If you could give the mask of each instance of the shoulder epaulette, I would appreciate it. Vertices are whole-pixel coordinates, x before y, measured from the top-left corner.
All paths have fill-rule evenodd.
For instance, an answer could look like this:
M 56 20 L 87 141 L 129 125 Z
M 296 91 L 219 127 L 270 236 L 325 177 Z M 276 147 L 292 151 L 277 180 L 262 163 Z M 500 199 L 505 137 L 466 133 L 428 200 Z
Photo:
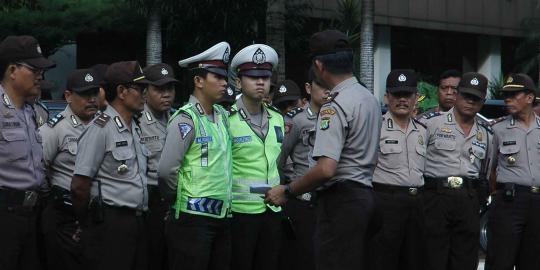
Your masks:
M 327 97 L 327 98 L 325 102 L 326 103 L 333 101 L 338 95 L 340 93 L 336 92 L 331 94 Z
M 418 124 L 427 129 L 427 126 L 423 123 L 414 118 L 412 119 L 415 124 Z
M 490 126 L 494 126 L 494 125 L 502 122 L 506 120 L 507 118 L 507 116 L 503 116 L 498 118 L 497 118 L 493 120 L 490 122 Z
M 238 111 L 235 107 L 231 106 L 228 108 L 227 107 L 227 111 L 228 111 L 230 116 L 231 116 L 237 113 Z
M 493 134 L 493 132 L 492 125 L 490 123 L 482 122 L 478 122 L 479 125 L 488 131 L 488 133 Z
M 282 114 L 282 113 L 279 109 L 272 105 L 264 103 L 266 107 L 270 109 L 275 111 L 276 112 L 280 114 Z
M 427 114 L 426 113 L 423 117 L 426 119 L 429 119 L 434 117 L 442 115 L 442 113 L 438 112 L 432 112 Z
M 46 105 L 41 102 L 42 101 L 37 101 L 36 104 L 40 106 L 42 108 L 48 113 L 49 113 L 49 110 Z
M 64 120 L 64 116 L 63 115 L 59 113 L 60 114 L 58 114 L 49 120 L 47 122 L 48 126 L 52 128 L 53 127 L 59 123 L 63 118 Z
M 102 113 L 94 120 L 94 124 L 95 124 L 103 128 L 111 118 L 110 116 L 104 113 Z
M 291 118 L 295 117 L 298 113 L 302 112 L 304 109 L 300 107 L 296 107 L 292 109 L 287 112 L 286 115 Z

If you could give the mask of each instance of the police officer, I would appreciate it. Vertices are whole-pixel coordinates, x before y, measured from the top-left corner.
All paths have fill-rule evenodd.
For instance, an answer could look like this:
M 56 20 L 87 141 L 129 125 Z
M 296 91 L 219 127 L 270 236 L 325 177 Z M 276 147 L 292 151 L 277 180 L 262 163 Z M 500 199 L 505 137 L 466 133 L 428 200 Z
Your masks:
M 424 177 L 425 183 L 424 199 L 426 222 L 426 240 L 427 248 L 424 256 L 427 269 L 476 269 L 478 261 L 479 215 L 479 205 L 478 192 L 484 193 L 483 189 L 487 189 L 486 181 L 486 175 L 488 171 L 490 145 L 492 141 L 490 129 L 480 123 L 476 115 L 483 105 L 486 94 L 488 81 L 484 76 L 478 73 L 471 72 L 463 75 L 458 87 L 456 101 L 454 108 L 445 113 L 434 112 L 421 120 L 427 125 L 427 148 Z
M 426 130 L 423 124 L 410 117 L 417 97 L 417 76 L 413 70 L 398 70 L 391 71 L 387 77 L 385 101 L 388 107 L 388 112 L 383 116 L 378 159 L 373 178 L 373 185 L 376 196 L 376 202 L 383 220 L 383 227 L 376 238 L 375 259 L 374 269 L 388 270 L 397 269 L 422 269 L 423 239 L 424 221 L 422 197 L 424 164 L 426 152 Z
M 316 260 L 317 269 L 363 269 L 366 249 L 364 244 L 367 240 L 367 231 L 374 209 L 374 196 L 371 186 L 373 171 L 375 166 L 381 122 L 380 107 L 376 99 L 353 75 L 353 54 L 347 35 L 335 30 L 327 30 L 313 35 L 310 40 L 310 50 L 317 80 L 323 87 L 331 89 L 331 101 L 321 107 L 317 122 L 316 138 L 314 144 L 313 157 L 318 162 L 304 176 L 288 185 L 276 187 L 267 193 L 266 200 L 273 204 L 283 204 L 287 197 L 297 196 L 320 187 L 318 194 L 317 219 L 315 240 Z
M 43 145 L 44 159 L 47 170 L 47 178 L 51 187 L 51 193 L 50 200 L 42 214 L 42 224 L 45 237 L 45 248 L 48 269 L 78 269 L 82 267 L 81 251 L 79 242 L 80 236 L 79 225 L 73 212 L 70 190 L 71 180 L 73 173 L 77 151 L 77 141 L 87 125 L 92 119 L 97 111 L 96 101 L 99 90 L 99 83 L 95 77 L 95 73 L 90 69 L 80 69 L 72 72 L 68 77 L 66 90 L 64 94 L 68 105 L 65 110 L 55 116 L 45 125 L 40 128 L 40 133 L 43 139 Z
M 134 116 L 144 110 L 143 92 L 147 82 L 137 61 L 111 63 L 105 74 L 107 99 L 110 104 L 105 111 L 93 120 L 82 134 L 78 142 L 74 174 L 71 185 L 74 209 L 83 228 L 82 238 L 83 254 L 86 266 L 90 269 L 147 269 L 147 233 L 145 223 L 145 214 L 148 208 L 148 196 L 146 171 L 149 152 L 141 143 L 142 132 Z
M 496 177 L 496 188 L 488 219 L 488 245 L 486 265 L 491 270 L 532 269 L 540 269 L 540 248 L 539 244 L 540 212 L 540 116 L 534 113 L 532 109 L 535 97 L 538 93 L 533 81 L 527 74 L 511 74 L 507 78 L 501 91 L 510 114 L 502 121 L 493 126 L 494 136 L 494 150 L 493 157 L 496 164 L 492 170 Z
M 233 213 L 232 228 L 232 269 L 238 270 L 259 269 L 277 269 L 279 252 L 281 245 L 281 208 L 265 205 L 262 197 L 265 191 L 255 192 L 257 188 L 268 188 L 279 184 L 279 175 L 277 165 L 284 134 L 284 124 L 282 115 L 276 108 L 263 104 L 263 99 L 270 89 L 270 79 L 272 75 L 272 70 L 277 67 L 278 57 L 275 49 L 263 44 L 254 44 L 244 48 L 238 52 L 232 60 L 231 69 L 237 73 L 237 86 L 241 89 L 242 95 L 233 106 L 230 118 L 230 131 L 233 142 L 232 147 L 233 169 L 233 194 L 232 209 Z
M 291 175 L 281 176 L 282 182 L 287 184 L 291 181 L 295 180 L 304 175 L 309 169 L 308 157 L 313 143 L 310 139 L 310 135 L 316 126 L 317 116 L 320 108 L 326 101 L 330 91 L 317 83 L 313 69 L 310 67 L 308 75 L 308 82 L 305 83 L 305 90 L 310 96 L 310 100 L 308 105 L 305 109 L 301 108 L 295 108 L 289 111 L 285 116 L 285 137 L 283 142 L 280 160 L 280 166 L 282 171 L 288 160 L 291 160 L 292 168 Z M 315 269 L 313 239 L 315 228 L 315 210 L 311 201 L 312 194 L 308 193 L 290 199 L 284 207 L 284 214 L 291 218 L 293 224 L 295 229 L 295 237 L 292 239 L 287 239 L 282 249 L 281 255 L 283 264 L 281 265 L 281 269 L 291 269 L 302 270 Z
M 229 269 L 231 246 L 230 216 L 232 179 L 231 164 L 231 144 L 228 132 L 227 112 L 220 106 L 215 104 L 226 92 L 227 65 L 231 48 L 227 42 L 222 42 L 195 56 L 179 61 L 180 66 L 190 69 L 192 76 L 193 95 L 190 96 L 189 102 L 174 114 L 167 129 L 165 145 L 159 165 L 160 188 L 173 207 L 167 226 L 167 238 L 171 270 L 183 269 Z
M 460 81 L 462 73 L 457 70 L 451 69 L 443 72 L 440 77 L 439 80 L 437 95 L 438 101 L 438 106 L 427 111 L 421 114 L 417 115 L 416 120 L 429 115 L 434 112 L 446 112 L 454 106 L 456 99 L 458 85 Z
M 147 90 L 145 94 L 146 101 L 145 108 L 140 119 L 140 125 L 142 133 L 141 141 L 151 153 L 148 159 L 147 178 L 148 178 L 149 208 L 148 224 L 149 232 L 149 264 L 155 269 L 163 269 L 166 265 L 166 254 L 164 232 L 164 220 L 168 207 L 160 194 L 158 187 L 158 178 L 157 173 L 159 161 L 165 140 L 166 130 L 170 115 L 171 108 L 175 95 L 175 85 L 178 81 L 174 77 L 174 73 L 172 68 L 167 64 L 161 63 L 145 67 L 142 71 L 149 82 Z
M 54 62 L 43 57 L 40 47 L 36 39 L 30 36 L 8 36 L 0 44 L 0 70 L 2 78 L 0 88 L 0 168 L 0 233 L 0 269 L 38 269 L 38 256 L 36 240 L 38 192 L 45 183 L 41 137 L 38 132 L 37 118 L 32 106 L 26 103 L 27 99 L 38 94 L 40 81 L 44 70 L 55 66 Z
M 299 108 L 303 107 L 302 101 L 302 97 L 300 89 L 294 81 L 290 80 L 285 80 L 278 84 L 276 92 L 273 97 L 272 105 L 279 109 L 283 114 L 287 114 L 290 111 L 295 108 Z
M 219 106 L 220 105 L 227 110 L 235 103 L 236 99 L 236 89 L 233 84 L 234 83 L 228 83 L 226 90 L 223 96 L 218 102 Z

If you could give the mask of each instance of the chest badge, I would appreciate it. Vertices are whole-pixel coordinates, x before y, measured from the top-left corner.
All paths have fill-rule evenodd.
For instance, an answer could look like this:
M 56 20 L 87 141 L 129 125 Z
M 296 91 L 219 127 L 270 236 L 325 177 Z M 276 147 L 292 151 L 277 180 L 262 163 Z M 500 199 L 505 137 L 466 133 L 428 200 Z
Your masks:
M 452 130 L 450 128 L 444 127 L 440 129 L 442 130 L 441 131 L 445 133 L 452 133 Z
M 7 111 L 6 112 L 5 111 L 3 115 L 4 117 L 5 118 L 12 118 L 13 116 L 13 114 L 11 112 Z
M 125 161 L 122 161 L 122 164 L 117 168 L 117 172 L 120 174 L 124 174 L 128 171 L 128 167 L 125 163 Z
M 477 142 L 478 141 L 482 141 L 483 137 L 483 135 L 481 131 L 478 131 L 476 135 Z
M 418 144 L 420 145 L 424 145 L 424 140 L 422 135 L 419 135 L 418 138 Z
M 508 164 L 513 165 L 516 163 L 516 158 L 512 155 L 510 156 L 508 156 L 506 160 L 507 160 Z

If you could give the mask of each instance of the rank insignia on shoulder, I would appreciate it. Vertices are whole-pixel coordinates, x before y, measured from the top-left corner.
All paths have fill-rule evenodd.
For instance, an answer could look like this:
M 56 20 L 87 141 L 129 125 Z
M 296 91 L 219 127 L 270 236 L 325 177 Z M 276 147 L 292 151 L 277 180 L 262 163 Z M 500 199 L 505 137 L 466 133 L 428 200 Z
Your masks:
M 320 111 L 320 115 L 335 115 L 336 113 L 336 111 L 332 108 L 328 108 L 324 109 Z
M 295 107 L 297 108 L 294 108 L 290 110 L 286 113 L 286 115 L 292 118 L 294 117 L 299 113 L 303 111 L 303 109 L 299 107 Z
M 104 113 L 101 113 L 94 121 L 95 124 L 103 128 L 111 118 L 110 116 Z
M 320 128 L 321 130 L 325 130 L 329 128 L 330 124 L 330 118 L 328 117 L 323 117 L 322 119 L 321 117 L 320 124 Z
M 434 117 L 442 115 L 440 112 L 430 112 L 432 113 L 425 114 L 424 117 L 425 119 L 429 119 Z
M 52 118 L 48 121 L 47 122 L 48 126 L 52 128 L 53 127 L 59 123 L 64 117 L 63 115 L 59 114 L 58 114 Z
M 276 107 L 270 104 L 263 103 L 267 106 L 266 107 L 279 113 L 282 114 L 280 110 Z

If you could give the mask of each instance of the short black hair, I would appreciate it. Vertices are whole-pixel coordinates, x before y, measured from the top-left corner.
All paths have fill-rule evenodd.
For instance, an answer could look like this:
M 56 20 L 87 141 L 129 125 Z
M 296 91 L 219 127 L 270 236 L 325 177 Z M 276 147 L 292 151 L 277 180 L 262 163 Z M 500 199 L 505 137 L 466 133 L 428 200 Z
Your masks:
M 111 84 L 107 83 L 105 87 L 105 96 L 108 103 L 112 102 L 117 96 L 117 87 L 122 84 Z
M 5 73 L 7 70 L 7 68 L 13 63 L 2 61 L 0 61 L 0 78 L 1 76 L 0 80 L 1 80 L 5 79 L 3 77 Z
M 314 67 L 312 66 L 308 69 L 307 76 L 307 83 L 311 84 L 316 81 L 316 73 L 315 75 Z
M 195 90 L 195 87 L 193 78 L 197 76 L 201 77 L 206 79 L 208 74 L 211 72 L 207 70 L 202 68 L 198 68 L 190 70 L 190 73 L 188 83 L 189 88 L 187 89 L 192 89 L 192 91 Z
M 282 111 L 287 108 L 287 107 L 292 106 L 296 104 L 300 98 L 299 98 L 295 100 L 289 100 L 278 102 L 280 103 L 274 103 L 273 101 L 272 105 L 276 107 L 281 111 Z
M 331 54 L 321 55 L 313 57 L 313 62 L 318 59 L 324 65 L 328 72 L 337 75 L 348 74 L 353 72 L 353 51 L 339 51 Z
M 455 69 L 450 69 L 448 70 L 444 70 L 446 71 L 442 72 L 439 78 L 439 85 L 441 81 L 448 78 L 452 77 L 456 78 L 460 78 L 462 77 L 462 73 L 459 71 Z

